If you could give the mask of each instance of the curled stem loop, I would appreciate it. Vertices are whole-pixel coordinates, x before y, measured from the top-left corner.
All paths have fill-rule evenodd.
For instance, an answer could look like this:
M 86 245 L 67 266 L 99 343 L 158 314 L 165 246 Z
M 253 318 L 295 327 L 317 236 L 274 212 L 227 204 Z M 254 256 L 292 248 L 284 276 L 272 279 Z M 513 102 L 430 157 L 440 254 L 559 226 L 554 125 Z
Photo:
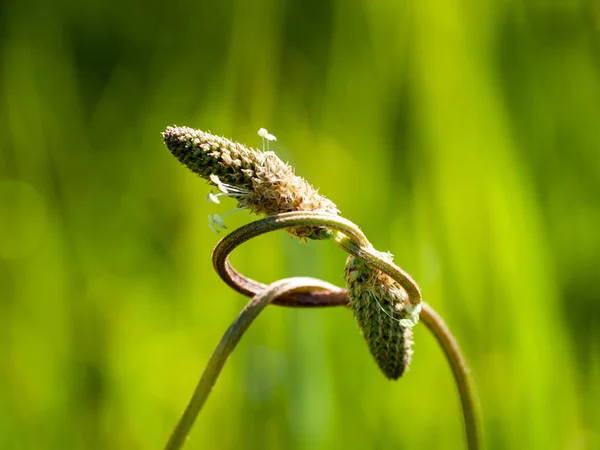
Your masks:
M 213 266 L 224 282 L 237 291 L 245 295 L 253 295 L 266 285 L 243 276 L 232 267 L 228 260 L 228 256 L 235 248 L 253 238 L 272 231 L 306 225 L 323 227 L 333 230 L 336 244 L 345 250 L 388 275 L 398 282 L 407 292 L 410 303 L 414 305 L 419 304 L 422 298 L 421 293 L 415 281 L 404 271 L 396 265 L 379 257 L 370 242 L 355 224 L 344 218 L 331 214 L 312 212 L 290 212 L 257 220 L 235 230 L 220 241 L 213 251 Z M 284 299 L 273 303 L 281 305 L 288 305 Z M 301 306 L 296 304 L 291 306 Z
M 355 224 L 336 215 L 317 212 L 288 212 L 260 219 L 235 230 L 223 238 L 216 246 L 213 253 L 213 266 L 224 282 L 236 291 L 253 298 L 227 331 L 209 361 L 190 402 L 168 442 L 166 449 L 173 450 L 181 447 L 215 382 L 224 364 L 245 331 L 260 312 L 270 303 L 282 306 L 304 307 L 347 306 L 349 302 L 347 291 L 320 280 L 301 277 L 281 280 L 268 286 L 245 276 L 235 270 L 228 260 L 229 254 L 237 247 L 255 237 L 275 230 L 298 227 L 320 227 L 328 231 L 323 236 L 332 238 L 339 247 L 390 276 L 404 288 L 412 305 L 422 304 L 420 317 L 441 346 L 453 372 L 460 396 L 466 432 L 468 448 L 474 450 L 481 448 L 481 436 L 478 405 L 469 371 L 456 341 L 439 315 L 426 303 L 422 301 L 421 293 L 415 281 L 398 266 L 380 257 L 369 241 Z

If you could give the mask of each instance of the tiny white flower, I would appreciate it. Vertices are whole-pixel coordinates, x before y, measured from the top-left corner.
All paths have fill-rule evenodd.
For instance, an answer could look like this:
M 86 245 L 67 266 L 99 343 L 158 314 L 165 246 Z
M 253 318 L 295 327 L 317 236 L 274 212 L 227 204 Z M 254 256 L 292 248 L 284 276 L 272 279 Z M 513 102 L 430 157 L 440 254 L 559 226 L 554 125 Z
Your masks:
M 268 131 L 264 128 L 260 128 L 258 132 L 258 136 L 264 139 L 265 138 L 269 135 Z
M 268 133 L 263 137 L 269 141 L 277 141 L 277 138 L 273 135 Z

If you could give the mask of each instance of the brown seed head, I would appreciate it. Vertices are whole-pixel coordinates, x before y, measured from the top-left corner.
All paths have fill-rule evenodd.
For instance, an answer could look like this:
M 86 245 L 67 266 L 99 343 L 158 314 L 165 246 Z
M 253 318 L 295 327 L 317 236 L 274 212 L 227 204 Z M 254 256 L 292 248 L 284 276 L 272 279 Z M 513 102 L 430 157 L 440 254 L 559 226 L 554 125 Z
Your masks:
M 272 152 L 263 152 L 209 133 L 186 127 L 168 127 L 163 134 L 164 141 L 171 152 L 180 162 L 223 192 L 228 191 L 237 200 L 239 208 L 246 208 L 254 213 L 270 215 L 295 211 L 315 211 L 338 214 L 338 210 L 335 204 L 321 195 L 304 179 L 295 175 L 292 167 L 285 163 Z M 299 238 L 319 239 L 321 228 L 305 226 L 287 230 Z
M 372 268 L 359 259 L 351 255 L 347 260 L 345 275 L 350 306 L 371 352 L 375 360 L 385 376 L 391 379 L 398 379 L 408 368 L 413 351 L 411 347 L 413 342 L 412 323 L 414 316 L 406 293 L 402 287 L 390 277 L 377 269 Z M 392 258 L 387 252 L 379 254 L 391 262 Z

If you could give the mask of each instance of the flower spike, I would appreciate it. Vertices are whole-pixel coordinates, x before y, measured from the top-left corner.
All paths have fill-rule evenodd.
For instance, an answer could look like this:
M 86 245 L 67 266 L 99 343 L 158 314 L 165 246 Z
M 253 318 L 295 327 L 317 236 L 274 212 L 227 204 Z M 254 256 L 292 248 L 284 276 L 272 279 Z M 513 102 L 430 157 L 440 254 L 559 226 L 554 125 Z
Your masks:
M 398 379 L 408 368 L 413 353 L 412 348 L 413 338 L 412 327 L 417 323 L 421 305 L 412 306 L 404 289 L 390 277 L 377 269 L 371 267 L 355 256 L 350 256 L 347 261 L 345 275 L 350 305 L 370 351 L 384 375 L 391 379 Z M 388 253 L 378 252 L 380 258 L 392 262 L 392 255 Z
M 227 196 L 236 199 L 239 208 L 245 208 L 256 214 L 275 215 L 281 213 L 296 211 L 315 211 L 337 215 L 339 211 L 334 203 L 321 195 L 304 179 L 294 174 L 293 168 L 284 162 L 273 152 L 263 152 L 212 134 L 186 127 L 168 127 L 163 134 L 164 141 L 171 152 L 182 164 L 217 188 L 220 193 L 208 195 L 208 200 L 214 202 L 221 196 Z M 321 227 L 302 226 L 288 229 L 290 233 L 302 239 L 322 239 Z M 262 128 L 258 134 L 269 142 L 277 139 L 266 130 Z

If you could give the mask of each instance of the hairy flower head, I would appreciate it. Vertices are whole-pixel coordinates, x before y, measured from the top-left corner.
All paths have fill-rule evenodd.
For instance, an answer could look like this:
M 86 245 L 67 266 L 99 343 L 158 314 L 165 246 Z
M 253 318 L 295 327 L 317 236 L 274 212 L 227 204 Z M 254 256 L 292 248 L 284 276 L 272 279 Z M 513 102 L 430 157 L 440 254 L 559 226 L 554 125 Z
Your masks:
M 351 308 L 372 354 L 375 360 L 385 376 L 391 379 L 398 379 L 407 369 L 411 359 L 413 338 L 412 327 L 417 323 L 421 305 L 412 306 L 404 289 L 390 277 L 379 270 L 369 266 L 360 259 L 351 255 L 348 259 L 345 270 L 345 276 Z M 380 253 L 381 257 L 391 262 L 393 257 L 388 253 Z
M 335 204 L 321 195 L 304 179 L 294 174 L 293 168 L 284 162 L 272 152 L 263 152 L 209 133 L 186 127 L 168 127 L 163 134 L 164 141 L 171 152 L 181 163 L 219 189 L 221 194 L 237 199 L 239 208 L 249 209 L 253 213 L 271 215 L 295 211 L 316 211 L 335 214 L 339 212 Z M 301 238 L 319 239 L 321 228 L 306 226 L 289 229 L 290 233 Z M 269 140 L 276 139 L 265 130 L 263 134 Z M 215 201 L 216 197 L 213 193 L 210 199 Z

